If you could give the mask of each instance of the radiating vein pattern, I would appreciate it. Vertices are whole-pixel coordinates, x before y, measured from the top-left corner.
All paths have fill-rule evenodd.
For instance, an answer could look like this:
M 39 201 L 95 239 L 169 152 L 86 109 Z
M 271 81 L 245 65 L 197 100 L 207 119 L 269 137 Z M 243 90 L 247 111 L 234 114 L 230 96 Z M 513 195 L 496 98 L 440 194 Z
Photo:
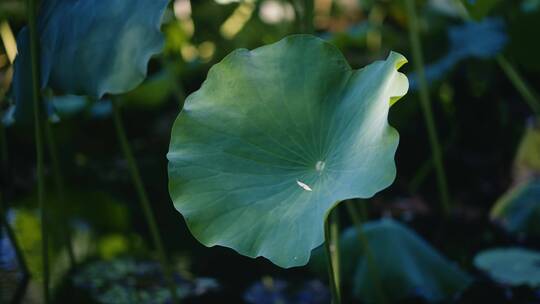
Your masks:
M 312 36 L 296 35 L 251 51 L 243 49 L 234 52 L 210 69 L 207 79 L 199 90 L 189 96 L 173 127 L 169 155 L 170 194 L 176 208 L 184 217 L 192 233 L 199 241 L 208 246 L 220 245 L 229 247 L 248 257 L 264 256 L 281 267 L 301 266 L 308 262 L 311 250 L 323 242 L 323 225 L 327 213 L 337 202 L 354 197 L 369 197 L 390 185 L 395 177 L 394 155 L 398 144 L 398 133 L 386 122 L 391 102 L 404 95 L 408 88 L 407 78 L 396 70 L 407 61 L 403 56 L 392 52 L 385 61 L 378 61 L 360 70 L 353 70 L 336 47 Z

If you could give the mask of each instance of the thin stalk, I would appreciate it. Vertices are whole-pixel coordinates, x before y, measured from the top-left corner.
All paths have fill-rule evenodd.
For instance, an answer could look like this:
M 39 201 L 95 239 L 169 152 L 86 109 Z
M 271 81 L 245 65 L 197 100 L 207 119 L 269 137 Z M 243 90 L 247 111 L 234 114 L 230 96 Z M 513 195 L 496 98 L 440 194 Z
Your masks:
M 445 170 L 443 162 L 443 158 L 436 127 L 432 111 L 428 85 L 426 80 L 423 61 L 422 49 L 420 41 L 419 24 L 414 4 L 414 0 L 405 0 L 407 12 L 409 19 L 409 37 L 411 45 L 414 64 L 418 76 L 420 101 L 425 122 L 428 130 L 428 134 L 434 161 L 441 206 L 443 212 L 448 213 L 450 210 L 450 203 Z
M 314 0 L 289 0 L 294 9 L 295 17 L 295 25 L 297 30 L 301 33 L 312 34 L 314 31 L 314 8 L 315 10 L 314 4 Z
M 179 300 L 174 283 L 173 275 L 168 263 L 163 244 L 157 225 L 154 214 L 141 178 L 138 167 L 126 135 L 120 112 L 119 106 L 116 100 L 112 100 L 113 110 L 113 118 L 118 137 L 125 159 L 126 159 L 134 187 L 135 186 L 138 197 L 149 228 L 154 245 L 157 251 L 161 266 L 165 274 L 165 279 L 172 296 L 173 303 L 179 303 Z
M 353 200 L 352 200 L 349 202 L 347 208 L 358 206 L 358 212 L 354 213 L 357 214 L 358 214 L 358 220 L 361 222 L 365 222 L 369 219 L 368 214 L 368 210 L 366 206 L 367 205 L 363 200 L 359 199 L 355 201 Z
M 36 147 L 37 171 L 37 185 L 38 203 L 40 208 L 41 218 L 42 242 L 43 285 L 43 291 L 44 303 L 48 304 L 50 299 L 49 290 L 49 270 L 48 247 L 47 214 L 44 197 L 45 190 L 44 171 L 44 157 L 43 159 L 44 150 L 42 130 L 42 120 L 40 90 L 40 69 L 39 40 L 37 28 L 37 8 L 35 0 L 26 0 L 27 6 L 28 23 L 30 43 L 32 85 L 32 95 L 34 111 L 34 120 Z
M 531 87 L 519 73 L 517 69 L 507 60 L 503 54 L 499 54 L 496 58 L 496 60 L 499 65 L 511 82 L 516 89 L 537 117 L 540 116 L 540 101 L 537 96 L 538 96 Z M 468 22 L 471 21 L 471 17 L 467 9 L 460 0 L 453 0 L 458 6 L 461 17 L 463 20 Z
M 2 146 L 0 149 L 0 153 L 1 153 L 0 159 L 2 166 L 2 172 L 3 174 L 7 174 L 8 162 L 8 149 L 6 132 L 4 124 L 0 121 L 0 142 Z
M 337 208 L 329 212 L 325 225 L 325 246 L 327 258 L 327 262 L 329 278 L 329 282 L 332 296 L 332 304 L 341 304 L 340 279 L 339 247 L 339 226 Z
M 21 302 L 29 282 L 30 274 L 22 249 L 20 247 L 7 216 L 7 202 L 6 204 L 7 189 L 2 188 L 0 194 L 0 228 L 3 221 L 8 238 L 12 241 L 11 242 L 19 265 L 21 269 L 22 275 L 21 281 L 14 293 L 13 302 L 17 304 Z M 0 160 L 1 158 L 0 168 L 2 175 L 0 178 L 5 181 L 3 185 L 5 186 L 7 182 L 10 170 L 9 171 L 8 152 L 8 148 L 6 132 L 4 125 L 0 122 L 0 142 L 2 146 L 0 152 L 1 153 Z
M 294 11 L 294 14 L 293 31 L 299 30 L 297 31 L 301 32 L 302 28 L 302 18 L 301 9 L 299 6 L 298 0 L 288 0 L 289 2 L 292 6 Z
M 425 180 L 428 176 L 433 168 L 433 157 L 431 156 L 423 162 L 419 167 L 414 175 L 410 180 L 408 189 L 410 193 L 415 194 L 421 185 Z M 443 153 L 447 151 L 456 141 L 458 132 L 457 128 L 455 128 L 449 137 L 443 145 Z
M 370 277 L 371 282 L 373 282 L 378 300 L 376 302 L 381 304 L 388 303 L 383 291 L 381 284 L 380 276 L 377 269 L 373 253 L 370 248 L 368 239 L 362 228 L 362 224 L 363 222 L 361 218 L 362 212 L 365 212 L 365 205 L 364 207 L 364 211 L 359 212 L 354 201 L 350 201 L 346 203 L 346 205 L 348 214 L 352 221 L 355 226 L 361 247 L 361 251 L 366 260 L 366 262 L 368 269 L 368 274 Z
M 519 73 L 517 69 L 502 55 L 498 55 L 496 59 L 499 65 L 511 82 L 516 89 L 520 94 L 525 101 L 529 106 L 536 116 L 540 116 L 540 102 L 537 96 L 533 90 Z
M 65 193 L 64 180 L 62 176 L 61 171 L 60 165 L 58 157 L 58 151 L 55 138 L 54 133 L 51 126 L 51 123 L 47 121 L 45 124 L 45 129 L 46 137 L 48 144 L 50 157 L 52 162 L 54 179 L 58 197 L 60 203 L 63 207 L 66 202 Z M 71 237 L 71 231 L 70 231 L 67 219 L 66 218 L 63 224 L 65 228 L 63 237 L 66 245 L 67 250 L 71 268 L 75 267 L 76 261 L 72 242 Z
M 304 0 L 303 3 L 303 21 L 304 33 L 311 34 L 314 32 L 314 0 Z
M 20 303 L 24 295 L 30 278 L 30 274 L 23 252 L 18 243 L 15 235 L 11 227 L 7 217 L 4 199 L 3 195 L 0 199 L 0 227 L 4 222 L 4 227 L 7 235 L 10 240 L 13 247 L 18 264 L 21 268 L 22 276 L 21 281 L 14 293 L 13 299 L 13 303 Z

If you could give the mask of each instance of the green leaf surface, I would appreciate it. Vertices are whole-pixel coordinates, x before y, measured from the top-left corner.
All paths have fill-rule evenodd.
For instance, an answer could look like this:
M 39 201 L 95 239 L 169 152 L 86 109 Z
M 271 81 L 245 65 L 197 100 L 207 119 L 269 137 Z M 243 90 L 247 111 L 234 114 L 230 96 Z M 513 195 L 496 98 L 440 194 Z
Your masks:
M 540 252 L 516 247 L 517 248 L 496 248 L 483 251 L 476 255 L 474 262 L 475 266 L 489 274 L 495 281 L 513 286 L 527 285 L 533 288 L 540 287 Z
M 367 198 L 392 184 L 396 173 L 394 156 L 398 143 L 398 132 L 387 123 L 389 107 L 408 91 L 407 77 L 396 70 L 407 61 L 402 55 L 392 52 L 385 61 L 378 61 L 360 70 L 352 70 L 339 50 L 329 43 L 309 35 L 295 35 L 251 51 L 244 49 L 236 50 L 211 69 L 202 87 L 187 98 L 185 106 L 174 124 L 168 156 L 169 161 L 170 194 L 176 208 L 184 217 L 193 235 L 206 246 L 219 245 L 229 247 L 248 257 L 264 256 L 281 267 L 301 266 L 308 262 L 311 250 L 323 242 L 323 226 L 327 213 L 340 201 L 350 198 Z
M 160 28 L 163 15 L 169 0 L 80 0 L 76 1 L 54 0 L 44 0 L 40 9 L 38 20 L 41 56 L 41 85 L 66 94 L 85 95 L 101 98 L 105 94 L 118 94 L 128 92 L 140 84 L 146 76 L 147 65 L 151 57 L 162 49 L 164 41 Z M 28 32 L 25 27 L 18 35 L 18 47 L 20 52 L 15 64 L 14 87 L 14 96 L 17 106 L 26 113 L 31 104 L 31 96 L 28 41 Z

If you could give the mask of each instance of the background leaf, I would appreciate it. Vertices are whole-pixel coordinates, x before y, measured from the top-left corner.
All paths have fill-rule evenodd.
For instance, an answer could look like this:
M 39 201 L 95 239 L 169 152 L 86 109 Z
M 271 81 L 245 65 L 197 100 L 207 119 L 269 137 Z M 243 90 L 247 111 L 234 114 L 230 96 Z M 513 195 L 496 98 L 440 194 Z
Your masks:
M 49 87 L 58 92 L 74 95 L 85 95 L 100 98 L 105 94 L 118 94 L 127 92 L 138 86 L 146 76 L 148 63 L 151 57 L 162 49 L 164 41 L 160 28 L 164 12 L 168 2 L 167 0 L 118 0 L 104 1 L 94 0 L 72 1 L 45 0 L 40 8 L 38 24 L 40 38 L 41 60 L 41 88 Z M 15 73 L 13 85 L 14 98 L 17 106 L 16 119 L 28 119 L 32 106 L 31 97 L 28 30 L 24 27 L 18 36 L 19 55 L 15 63 Z
M 369 260 L 366 256 L 356 227 L 349 227 L 342 234 L 340 238 L 340 258 L 342 278 L 345 284 L 351 285 L 355 297 L 365 303 L 378 303 L 382 300 L 378 294 L 379 287 L 388 303 L 395 303 L 404 298 L 420 297 L 430 302 L 437 302 L 448 299 L 467 288 L 472 282 L 472 278 L 458 267 L 444 257 L 413 231 L 397 221 L 388 218 L 369 222 L 362 225 L 362 231 L 365 235 L 372 256 L 373 268 L 368 267 Z M 324 275 L 326 269 L 326 254 L 322 249 L 317 249 L 310 264 L 315 271 Z
M 498 248 L 486 250 L 481 252 L 475 257 L 474 262 L 475 266 L 489 274 L 495 281 L 513 286 L 528 285 L 532 287 L 536 287 L 540 286 L 540 269 L 539 265 L 540 259 L 540 254 L 536 251 L 515 247 L 517 248 Z

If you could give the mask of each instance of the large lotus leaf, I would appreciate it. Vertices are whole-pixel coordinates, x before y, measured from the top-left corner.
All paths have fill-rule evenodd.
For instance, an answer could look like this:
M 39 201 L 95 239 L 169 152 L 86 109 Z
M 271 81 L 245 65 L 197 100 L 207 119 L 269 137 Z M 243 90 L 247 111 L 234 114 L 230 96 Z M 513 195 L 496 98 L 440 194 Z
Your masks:
M 496 248 L 483 251 L 476 255 L 474 261 L 475 266 L 489 274 L 495 281 L 513 286 L 526 285 L 535 288 L 540 286 L 540 252 L 521 248 Z
M 42 87 L 49 87 L 62 93 L 100 97 L 107 93 L 118 94 L 129 91 L 144 81 L 148 62 L 151 56 L 159 52 L 163 45 L 163 37 L 160 31 L 161 19 L 169 0 L 78 0 L 74 1 L 58 0 L 44 0 L 39 13 L 38 22 L 41 52 L 41 69 Z M 23 29 L 19 35 L 20 63 L 15 65 L 14 88 L 14 97 L 18 107 L 29 107 L 31 89 L 29 80 L 27 30 Z
M 507 230 L 513 233 L 523 233 L 538 236 L 540 235 L 540 179 L 537 178 L 523 183 L 511 189 L 498 200 L 491 211 L 491 218 L 498 222 Z
M 354 197 L 368 198 L 393 183 L 396 172 L 394 156 L 398 143 L 398 132 L 388 125 L 387 117 L 390 105 L 406 93 L 408 86 L 407 78 L 396 70 L 407 61 L 403 56 L 392 52 L 386 61 L 379 61 L 359 70 L 352 70 L 338 49 L 318 38 L 307 35 L 294 35 L 273 44 L 250 51 L 245 49 L 236 50 L 211 69 L 201 89 L 188 97 L 184 108 L 174 124 L 168 157 L 169 161 L 170 193 L 176 209 L 183 215 L 193 235 L 206 246 L 220 245 L 230 247 L 249 257 L 263 256 L 282 267 L 300 266 L 308 262 L 311 250 L 323 243 L 323 225 L 327 213 L 337 202 Z

